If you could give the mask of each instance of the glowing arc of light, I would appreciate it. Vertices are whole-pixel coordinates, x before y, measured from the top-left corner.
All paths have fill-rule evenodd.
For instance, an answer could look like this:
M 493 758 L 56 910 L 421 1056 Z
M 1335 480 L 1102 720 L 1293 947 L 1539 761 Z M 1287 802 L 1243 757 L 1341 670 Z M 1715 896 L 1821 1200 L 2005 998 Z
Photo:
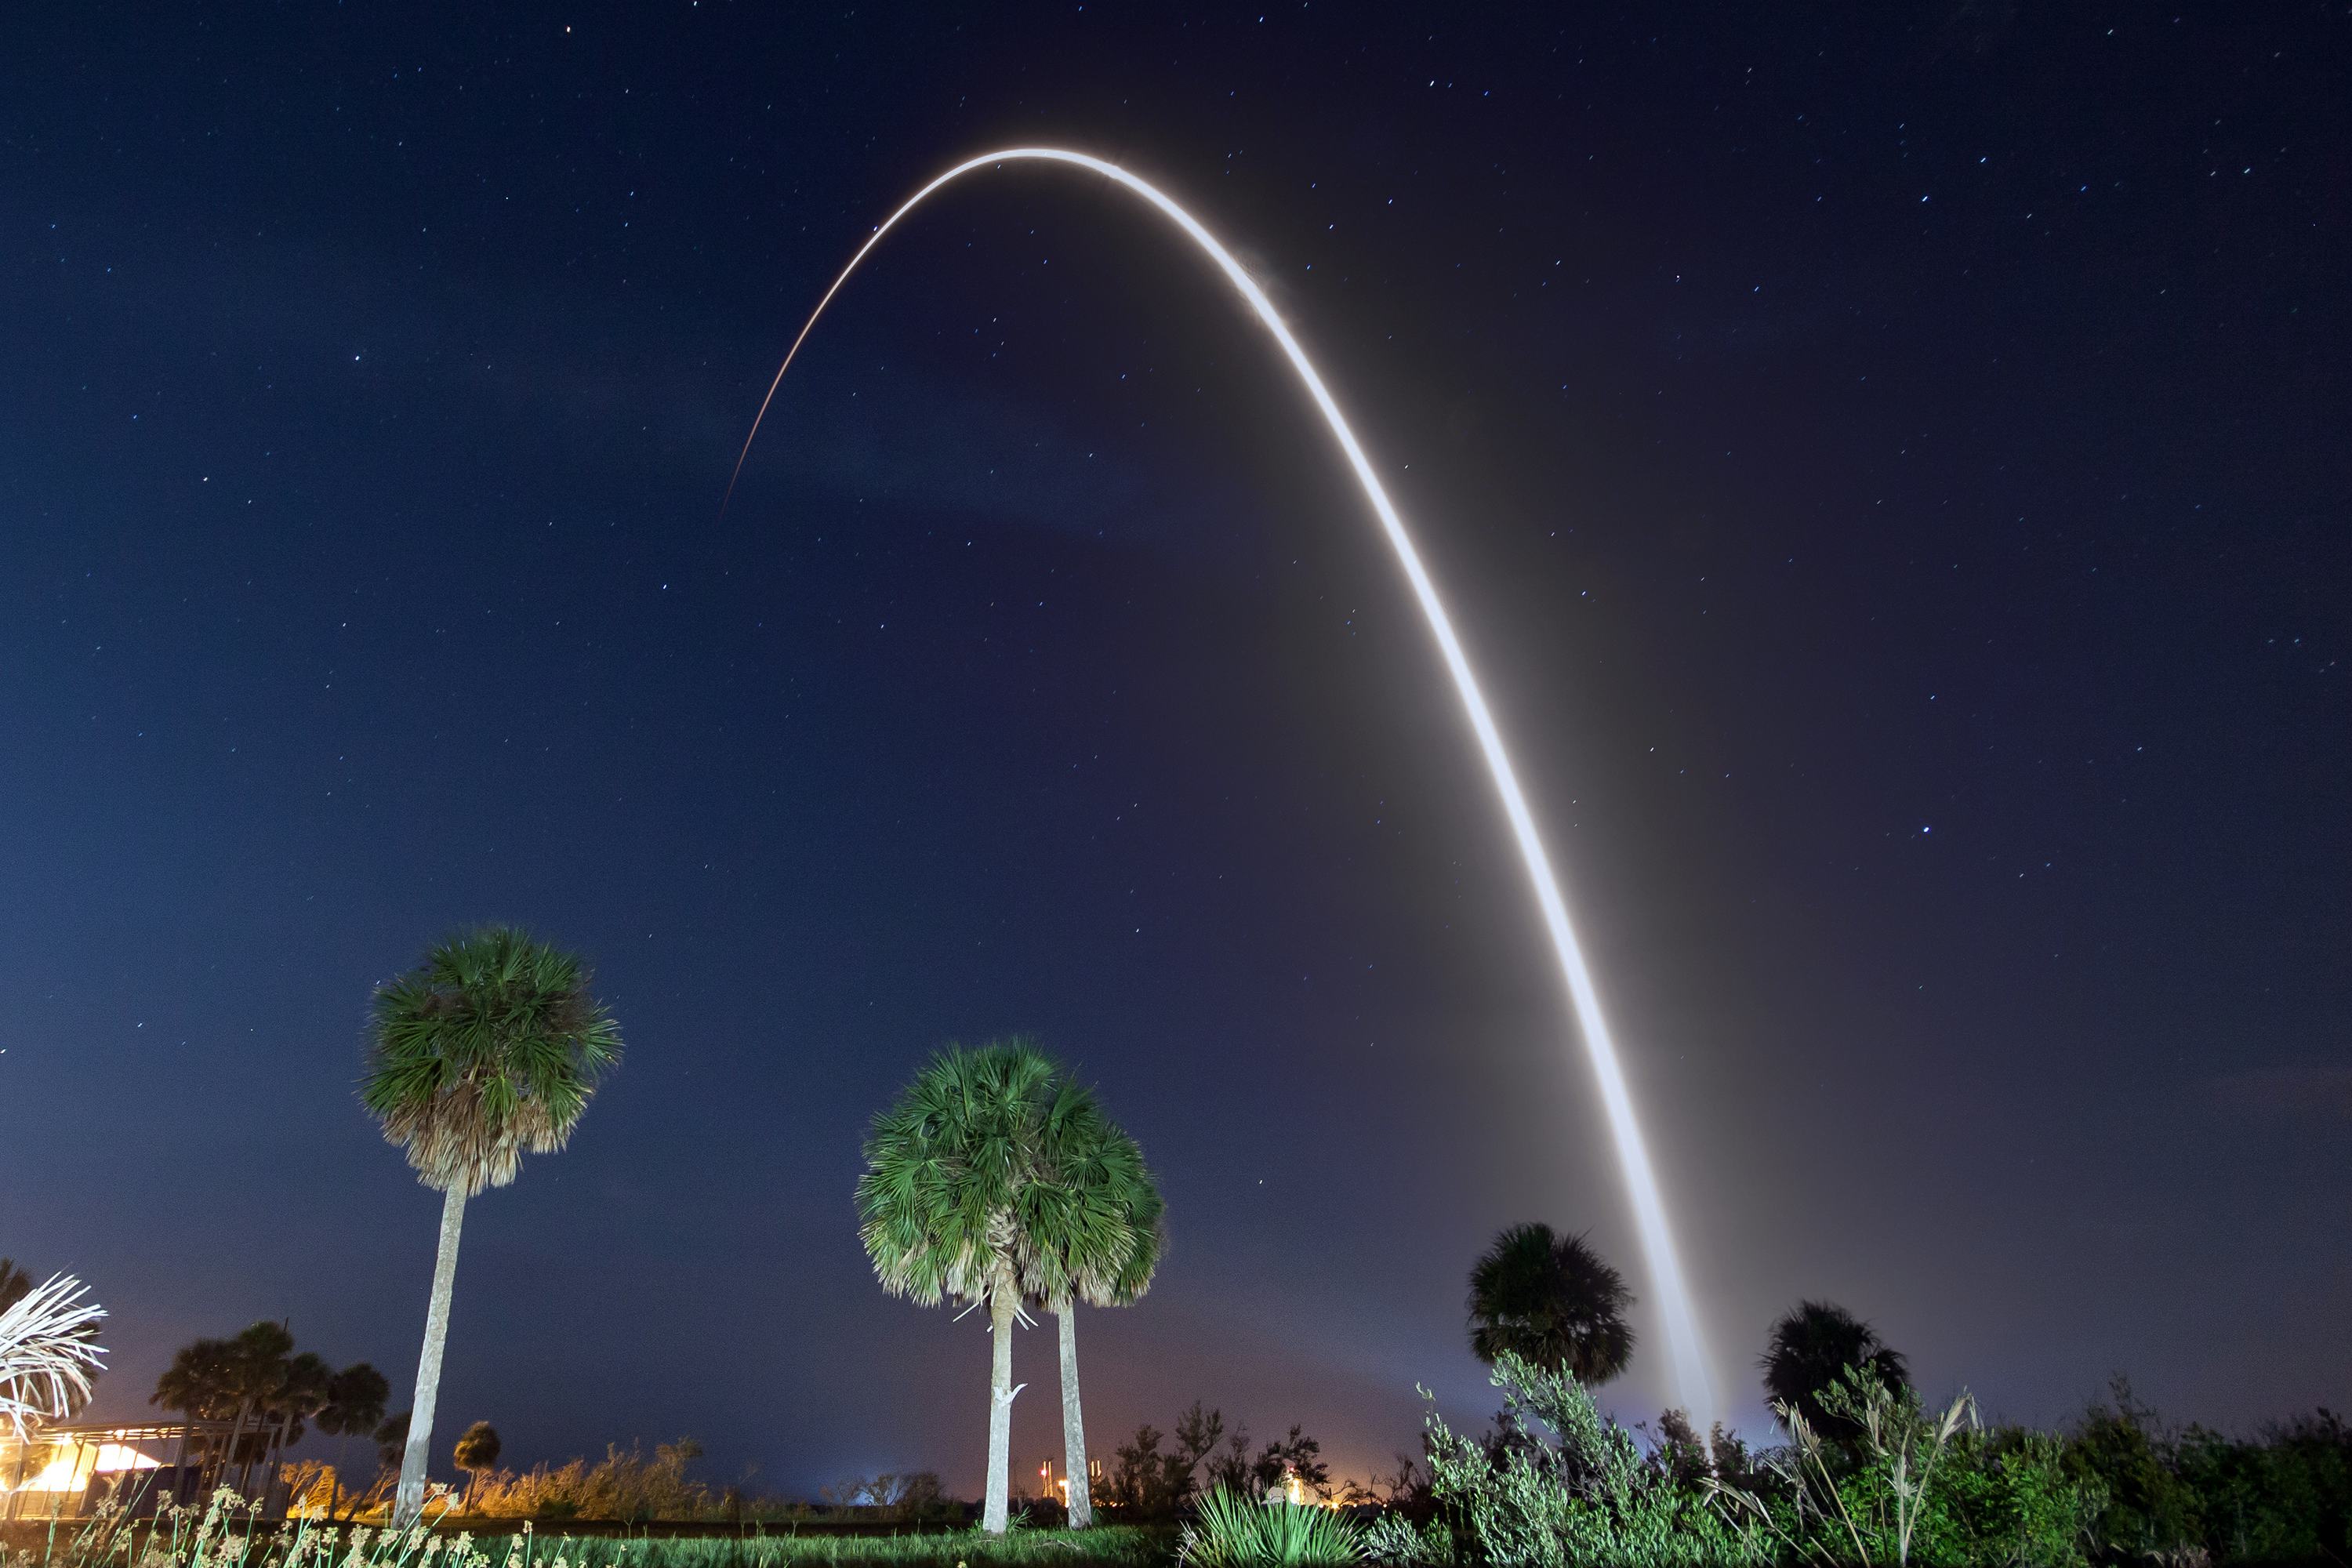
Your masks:
M 1339 446 L 1382 527 L 1441 651 L 1505 809 L 1562 971 L 1591 1068 L 1598 1080 L 1616 1152 L 1635 1213 L 1651 1281 L 1657 1293 L 1681 1405 L 1704 1430 L 1716 1410 L 1703 1344 L 1650 1156 L 1595 986 L 1552 868 L 1496 726 L 1447 614 L 1396 509 L 1325 383 L 1259 284 L 1204 226 L 1158 188 L 1113 163 L 1076 152 L 1049 148 L 1015 148 L 989 153 L 952 166 L 919 189 L 877 227 L 832 283 L 793 341 L 756 416 L 727 489 L 730 500 L 758 430 L 789 367 L 832 300 L 883 237 L 932 194 L 966 174 L 1019 161 L 1073 165 L 1097 174 L 1135 194 L 1171 221 L 1215 263 L 1281 348 Z

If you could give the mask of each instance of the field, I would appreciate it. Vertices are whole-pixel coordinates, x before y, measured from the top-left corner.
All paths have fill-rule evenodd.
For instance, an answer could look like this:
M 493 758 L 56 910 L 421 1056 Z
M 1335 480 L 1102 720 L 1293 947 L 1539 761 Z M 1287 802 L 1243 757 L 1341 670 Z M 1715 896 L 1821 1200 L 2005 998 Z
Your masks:
M 1104 1525 L 1086 1531 L 1019 1528 L 1000 1538 L 970 1529 L 836 1530 L 784 1526 L 704 1527 L 708 1532 L 648 1535 L 434 1532 L 415 1551 L 386 1553 L 378 1532 L 295 1523 L 283 1530 L 267 1526 L 246 1537 L 231 1532 L 209 1553 L 194 1553 L 168 1530 L 145 1522 L 112 1528 L 25 1521 L 0 1528 L 0 1562 L 11 1568 L 138 1568 L 159 1561 L 205 1561 L 214 1568 L 322 1568 L 351 1563 L 355 1542 L 362 1568 L 798 1568 L 802 1565 L 885 1564 L 906 1568 L 1024 1568 L 1037 1563 L 1069 1568 L 1139 1568 L 1169 1563 L 1178 1533 L 1170 1527 Z

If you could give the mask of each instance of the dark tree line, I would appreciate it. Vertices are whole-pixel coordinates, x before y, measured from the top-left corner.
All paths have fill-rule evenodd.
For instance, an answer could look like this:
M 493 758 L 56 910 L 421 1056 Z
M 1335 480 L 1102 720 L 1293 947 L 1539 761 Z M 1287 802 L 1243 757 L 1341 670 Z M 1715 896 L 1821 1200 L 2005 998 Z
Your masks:
M 1176 1516 L 1203 1494 L 1221 1489 L 1253 1499 L 1288 1486 L 1295 1478 L 1302 1497 L 1327 1501 L 1333 1494 L 1332 1480 L 1318 1441 L 1293 1424 L 1286 1436 L 1254 1448 L 1247 1429 L 1237 1423 L 1229 1433 L 1221 1410 L 1194 1402 L 1166 1434 L 1148 1423 L 1116 1450 L 1101 1500 L 1129 1520 L 1160 1520 Z
M 257 1500 L 276 1507 L 281 1456 L 312 1426 L 341 1440 L 341 1449 L 355 1436 L 383 1440 L 390 1385 L 383 1374 L 364 1361 L 336 1370 L 314 1352 L 295 1351 L 292 1332 L 282 1323 L 261 1321 L 227 1339 L 203 1338 L 182 1347 L 159 1380 L 150 1403 L 196 1420 L 230 1422 L 230 1433 L 199 1445 L 198 1455 L 207 1472 L 205 1485 L 230 1483 L 243 1495 L 253 1496 L 252 1473 L 258 1468 L 263 1487 Z M 331 1513 L 342 1504 L 340 1465 Z

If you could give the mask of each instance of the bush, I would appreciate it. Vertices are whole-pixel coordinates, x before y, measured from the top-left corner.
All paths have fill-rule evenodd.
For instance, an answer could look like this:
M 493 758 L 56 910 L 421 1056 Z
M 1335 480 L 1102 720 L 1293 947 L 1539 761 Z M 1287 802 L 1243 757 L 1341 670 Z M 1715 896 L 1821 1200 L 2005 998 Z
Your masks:
M 2071 1477 L 2097 1488 L 2102 1502 L 2090 1528 L 2095 1549 L 2104 1556 L 2131 1559 L 2162 1558 L 2201 1550 L 2202 1527 L 2194 1493 L 2172 1469 L 2171 1444 L 2156 1426 L 2153 1413 L 2135 1402 L 2127 1383 L 2118 1377 L 2113 1384 L 2114 1405 L 2094 1405 L 2084 1413 L 2064 1451 L 2063 1463 Z
M 2094 1554 L 2109 1561 L 2149 1560 L 2259 1563 L 2352 1559 L 2352 1428 L 2325 1409 L 2250 1442 L 2195 1426 L 2176 1435 L 2160 1426 L 2153 1412 L 2136 1403 L 2126 1384 L 2117 1379 L 2111 1404 L 2095 1405 L 2084 1415 L 2064 1447 L 2063 1464 L 2069 1474 L 2097 1489 L 2100 1503 L 2088 1531 Z
M 1762 1561 L 1761 1541 L 1754 1531 L 1727 1524 L 1697 1492 L 1676 1487 L 1667 1468 L 1645 1464 L 1632 1435 L 1601 1414 L 1588 1392 L 1571 1375 L 1539 1369 L 1507 1352 L 1496 1360 L 1491 1378 L 1506 1398 L 1496 1434 L 1483 1443 L 1456 1435 L 1432 1408 L 1425 1433 L 1433 1495 L 1481 1558 L 1493 1563 L 1532 1568 L 1679 1568 Z
M 963 1503 L 946 1496 L 940 1476 L 930 1470 L 905 1473 L 885 1473 L 870 1478 L 852 1478 L 822 1489 L 821 1495 L 833 1509 L 845 1517 L 853 1517 L 851 1510 L 868 1510 L 873 1517 L 893 1523 L 917 1524 L 962 1519 L 966 1512 Z
M 1708 1487 L 1729 1518 L 1747 1522 L 1785 1557 L 1817 1563 L 2032 1564 L 2037 1568 L 2082 1568 L 2105 1493 L 2068 1472 L 2062 1442 L 2047 1435 L 2014 1429 L 1988 1434 L 1979 1427 L 1974 1401 L 1964 1392 L 1932 1416 L 1908 1386 L 1891 1385 L 1868 1369 L 1853 1368 L 1819 1394 L 1819 1404 L 1848 1436 L 1843 1442 L 1825 1438 L 1797 1406 L 1784 1400 L 1774 1406 L 1790 1442 L 1761 1457 L 1754 1475 L 1741 1485 L 1717 1478 Z
M 1258 1502 L 1221 1487 L 1202 1497 L 1195 1519 L 1182 1530 L 1177 1560 L 1192 1568 L 1269 1568 L 1273 1565 L 1355 1563 L 1363 1560 L 1364 1550 L 1359 1527 L 1334 1510 L 1316 1506 Z
M 2035 1568 L 2081 1568 L 2095 1537 L 2093 1529 L 2104 1501 L 2104 1492 L 2068 1473 L 2063 1441 L 2050 1434 L 2006 1428 L 1995 1433 L 1967 1431 L 1956 1436 L 1937 1485 L 1923 1510 L 1913 1556 L 1929 1563 L 2032 1564 Z
M 2202 1546 L 2210 1556 L 2222 1562 L 2280 1563 L 2320 1560 L 2320 1491 L 2302 1455 L 2285 1445 L 2240 1442 L 2206 1428 L 2192 1426 L 2175 1444 L 2172 1467 L 2181 1484 L 2196 1500 Z
M 687 1477 L 687 1465 L 700 1454 L 699 1445 L 683 1438 L 675 1444 L 658 1445 L 650 1462 L 636 1447 L 626 1450 L 610 1445 L 605 1458 L 593 1466 L 581 1458 L 559 1467 L 538 1466 L 527 1472 L 500 1471 L 478 1482 L 469 1511 L 481 1517 L 541 1520 L 682 1521 L 715 1517 L 719 1509 L 708 1485 Z
M 1391 1568 L 1444 1568 L 1456 1559 L 1452 1533 L 1440 1521 L 1431 1520 L 1417 1524 L 1407 1514 L 1394 1508 L 1382 1511 L 1360 1537 L 1365 1560 Z

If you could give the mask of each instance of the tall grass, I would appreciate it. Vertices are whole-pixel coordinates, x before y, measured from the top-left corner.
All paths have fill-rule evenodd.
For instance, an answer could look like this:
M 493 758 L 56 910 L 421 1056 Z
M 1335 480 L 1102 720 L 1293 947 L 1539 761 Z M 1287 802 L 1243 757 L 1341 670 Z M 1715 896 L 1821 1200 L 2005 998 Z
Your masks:
M 996 1538 L 969 1529 L 844 1537 L 749 1526 L 735 1536 L 648 1539 L 577 1537 L 533 1531 L 483 1537 L 436 1532 L 423 1522 L 403 1532 L 365 1525 L 341 1527 L 309 1518 L 276 1524 L 261 1520 L 257 1506 L 223 1489 L 203 1512 L 169 1507 L 152 1518 L 138 1518 L 110 1502 L 94 1519 L 68 1531 L 55 1530 L 31 1548 L 0 1553 L 0 1568 L 814 1568 L 820 1564 L 872 1564 L 905 1568 L 1160 1568 L 1171 1559 L 1172 1531 L 1157 1528 L 1110 1525 L 1079 1531 L 1018 1529 Z
M 812 1568 L 820 1564 L 874 1564 L 905 1568 L 1027 1568 L 1045 1564 L 1075 1568 L 1164 1568 L 1171 1556 L 1175 1532 L 1164 1528 L 1101 1525 L 1081 1531 L 1017 1529 L 999 1537 L 971 1529 L 853 1536 L 751 1530 L 736 1538 L 691 1537 L 628 1541 L 538 1538 L 530 1568 Z

